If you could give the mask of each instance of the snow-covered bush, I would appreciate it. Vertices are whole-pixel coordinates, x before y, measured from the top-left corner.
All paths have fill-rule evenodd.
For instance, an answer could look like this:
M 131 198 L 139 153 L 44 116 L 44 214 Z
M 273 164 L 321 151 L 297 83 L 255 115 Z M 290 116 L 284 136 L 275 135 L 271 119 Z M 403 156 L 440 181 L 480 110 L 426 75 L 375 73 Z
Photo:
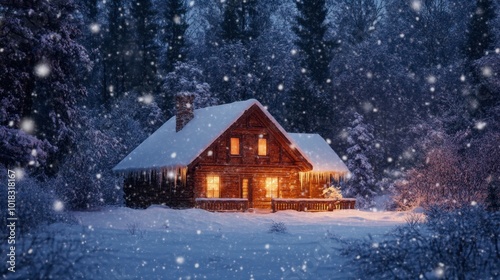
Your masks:
M 440 208 L 432 208 L 425 213 L 427 216 L 425 222 L 421 223 L 414 219 L 409 219 L 407 225 L 399 227 L 379 240 L 370 237 L 364 240 L 339 240 L 342 245 L 341 253 L 350 259 L 346 269 L 350 269 L 360 277 L 364 279 L 435 279 L 439 278 L 452 279 L 497 279 L 500 275 L 500 216 L 498 212 L 491 213 L 478 206 L 468 206 L 448 212 Z
M 340 187 L 332 186 L 329 187 L 324 189 L 323 192 L 324 197 L 327 198 L 338 199 L 342 199 L 342 195 L 341 192 Z
M 16 186 L 15 214 L 19 222 L 18 226 L 21 234 L 27 233 L 33 231 L 43 225 L 61 221 L 67 221 L 72 222 L 73 218 L 68 214 L 63 211 L 64 207 L 49 188 L 31 177 L 27 174 L 22 175 L 20 169 L 16 173 L 17 177 Z M 0 213 L 8 213 L 8 206 L 5 200 L 5 203 L 0 203 Z M 6 174 L 7 170 L 0 168 L 1 175 L 0 180 L 7 182 Z M 7 188 L 3 186 L 0 190 L 0 197 L 7 198 Z M 2 215 L 3 225 L 9 224 L 6 222 L 7 215 Z M 2 227 L 0 233 L 6 234 L 8 227 Z
M 428 208 L 434 205 L 438 205 L 455 208 L 472 203 L 486 203 L 488 195 L 488 189 L 492 188 L 500 174 L 500 164 L 498 160 L 500 156 L 500 149 L 498 145 L 500 138 L 500 134 L 496 132 L 487 133 L 477 139 L 471 141 L 467 139 L 468 133 L 460 133 L 456 135 L 451 135 L 441 132 L 433 136 L 428 136 L 429 140 L 424 146 L 425 153 L 424 161 L 421 165 L 406 171 L 406 178 L 396 183 L 395 188 L 396 194 L 394 198 L 396 209 L 404 210 L 419 206 Z
M 80 238 L 80 234 L 75 238 L 71 233 L 60 230 L 45 230 L 37 232 L 19 236 L 16 241 L 16 264 L 14 273 L 7 270 L 8 265 L 2 265 L 0 269 L 0 277 L 10 279 L 61 279 L 61 277 L 68 279 L 86 279 L 96 273 L 97 266 L 88 260 L 95 260 L 97 249 L 89 245 L 85 240 Z
M 269 228 L 268 232 L 271 233 L 285 234 L 288 233 L 288 230 L 284 222 L 278 222 L 272 221 L 272 223 Z

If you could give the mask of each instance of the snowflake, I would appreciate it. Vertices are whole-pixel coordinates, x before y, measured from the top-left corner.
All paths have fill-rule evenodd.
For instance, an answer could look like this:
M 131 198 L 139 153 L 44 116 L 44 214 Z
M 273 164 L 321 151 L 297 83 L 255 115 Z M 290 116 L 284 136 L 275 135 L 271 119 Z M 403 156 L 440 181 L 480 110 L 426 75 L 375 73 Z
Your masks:
M 487 124 L 485 123 L 487 122 L 485 122 L 480 121 L 476 123 L 475 126 L 476 129 L 481 130 L 485 128 Z
M 153 96 L 149 94 L 143 96 L 138 98 L 138 101 L 146 104 L 151 104 L 154 100 Z
M 483 76 L 486 77 L 491 77 L 493 75 L 493 71 L 492 71 L 491 67 L 485 66 L 486 67 L 482 67 L 481 71 Z
M 414 0 L 413 2 L 412 0 L 411 7 L 415 12 L 419 12 L 420 11 L 422 7 L 422 3 L 421 0 Z
M 43 78 L 47 77 L 50 73 L 51 71 L 50 66 L 46 63 L 40 63 L 35 66 L 35 73 L 38 77 Z
M 56 200 L 53 205 L 53 209 L 56 211 L 62 211 L 64 209 L 64 205 L 63 202 L 62 202 L 58 200 Z
M 180 265 L 181 265 L 185 262 L 185 258 L 181 256 L 180 256 L 176 258 L 176 263 Z
M 92 23 L 90 26 L 90 31 L 95 34 L 100 32 L 100 25 L 96 23 Z
M 25 118 L 21 123 L 21 129 L 26 132 L 29 133 L 33 132 L 35 125 L 34 121 L 31 119 Z

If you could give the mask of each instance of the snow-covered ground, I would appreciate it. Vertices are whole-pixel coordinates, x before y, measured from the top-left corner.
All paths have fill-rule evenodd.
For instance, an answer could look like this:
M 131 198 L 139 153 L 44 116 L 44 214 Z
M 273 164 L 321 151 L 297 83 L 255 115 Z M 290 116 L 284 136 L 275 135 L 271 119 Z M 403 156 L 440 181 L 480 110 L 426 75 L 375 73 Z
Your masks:
M 338 254 L 338 244 L 328 236 L 334 235 L 344 238 L 365 238 L 369 234 L 377 238 L 404 222 L 408 213 L 400 212 L 370 212 L 354 210 L 345 210 L 326 213 L 309 213 L 290 211 L 274 213 L 213 213 L 198 209 L 176 210 L 156 206 L 143 210 L 124 208 L 107 208 L 99 211 L 74 213 L 81 226 L 72 226 L 71 232 L 84 236 L 88 244 L 100 249 L 92 260 L 95 264 L 96 273 L 92 279 L 321 279 L 343 279 L 350 276 L 349 272 L 342 269 L 345 259 Z M 273 222 L 283 222 L 287 229 L 287 233 L 268 233 Z

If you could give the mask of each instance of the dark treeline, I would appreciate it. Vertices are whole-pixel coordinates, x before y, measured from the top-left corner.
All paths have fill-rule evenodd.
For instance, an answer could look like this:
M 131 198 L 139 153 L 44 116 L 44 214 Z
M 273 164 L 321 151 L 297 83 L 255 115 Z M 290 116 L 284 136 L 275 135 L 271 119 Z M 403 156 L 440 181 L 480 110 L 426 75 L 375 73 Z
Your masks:
M 256 97 L 289 132 L 317 132 L 329 141 L 351 170 L 353 178 L 342 186 L 345 195 L 357 197 L 362 207 L 377 206 L 376 196 L 389 195 L 396 198 L 395 207 L 403 208 L 439 202 L 451 206 L 458 203 L 498 201 L 500 124 L 500 35 L 499 2 L 492 0 L 461 1 L 443 0 L 287 0 L 212 0 L 202 1 L 166 0 L 88 0 L 22 1 L 0 0 L 0 161 L 5 168 L 21 168 L 35 178 L 42 189 L 47 189 L 74 209 L 121 202 L 121 180 L 110 172 L 114 165 L 174 113 L 173 95 L 181 91 L 195 92 L 197 108 Z

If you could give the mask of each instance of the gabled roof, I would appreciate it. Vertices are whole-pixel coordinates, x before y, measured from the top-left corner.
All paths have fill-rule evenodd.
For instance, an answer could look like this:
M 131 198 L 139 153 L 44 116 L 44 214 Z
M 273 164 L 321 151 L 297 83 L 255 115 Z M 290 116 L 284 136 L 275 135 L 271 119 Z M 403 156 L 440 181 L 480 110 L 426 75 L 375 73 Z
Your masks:
M 194 118 L 187 123 L 180 131 L 176 132 L 176 116 L 171 118 L 137 147 L 119 163 L 112 170 L 126 172 L 155 169 L 186 167 L 191 163 L 248 110 L 255 105 L 265 114 L 278 129 L 306 160 L 313 165 L 313 171 L 324 172 L 348 172 L 347 168 L 322 137 L 317 134 L 305 134 L 287 133 L 268 111 L 255 99 L 208 107 L 194 110 Z
M 308 160 L 313 166 L 313 172 L 328 172 L 345 173 L 349 172 L 348 168 L 340 158 L 322 137 L 318 134 L 294 133 L 288 133 L 288 134 L 298 146 Z
M 258 106 L 285 136 L 293 143 L 285 131 L 268 111 L 256 99 L 249 99 L 249 100 L 198 109 L 194 110 L 194 118 L 187 123 L 179 132 L 176 132 L 176 116 L 172 117 L 113 168 L 114 171 L 132 171 L 154 169 L 158 169 L 166 167 L 186 167 L 193 161 L 250 108 L 254 105 Z

